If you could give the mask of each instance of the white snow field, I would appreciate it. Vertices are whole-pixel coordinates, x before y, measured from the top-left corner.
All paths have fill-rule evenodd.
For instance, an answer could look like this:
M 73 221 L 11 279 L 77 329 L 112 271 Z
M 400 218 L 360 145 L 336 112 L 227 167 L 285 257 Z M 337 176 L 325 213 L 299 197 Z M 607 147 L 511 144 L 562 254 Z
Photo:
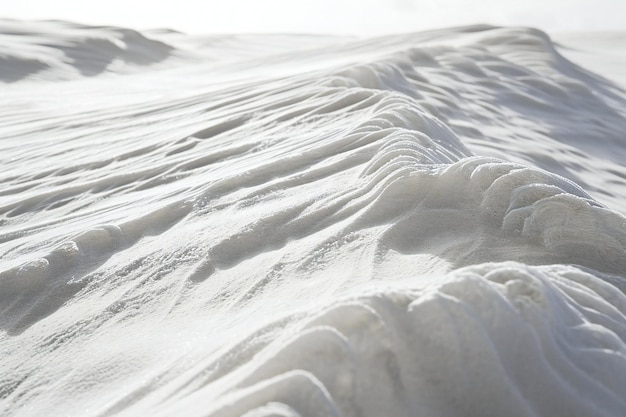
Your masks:
M 145 31 L 64 23 L 3 20 L 0 29 L 0 416 L 433 416 L 611 416 L 626 416 L 626 93 L 616 65 L 601 76 L 584 68 L 585 56 L 596 70 L 611 62 L 608 52 L 623 53 L 625 34 L 585 37 L 581 47 L 560 45 L 536 29 L 477 26 L 372 38 L 293 35 L 189 36 L 170 31 Z

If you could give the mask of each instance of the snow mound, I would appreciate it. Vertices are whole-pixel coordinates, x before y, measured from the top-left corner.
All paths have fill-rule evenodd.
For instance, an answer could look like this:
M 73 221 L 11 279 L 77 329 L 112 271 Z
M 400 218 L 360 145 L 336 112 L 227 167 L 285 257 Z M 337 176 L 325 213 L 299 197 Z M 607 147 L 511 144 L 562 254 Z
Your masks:
M 515 262 L 467 267 L 442 278 L 440 283 L 422 290 L 383 291 L 337 302 L 288 326 L 280 322 L 256 334 L 257 344 L 243 343 L 227 353 L 231 362 L 240 364 L 235 378 L 227 378 L 216 362 L 207 364 L 201 387 L 196 375 L 187 377 L 179 394 L 186 397 L 166 414 L 179 411 L 209 409 L 216 416 L 261 415 L 387 415 L 458 415 L 473 416 L 496 415 L 618 415 L 626 406 L 621 392 L 626 379 L 625 349 L 626 299 L 623 293 L 594 276 L 576 268 L 563 266 L 529 267 Z M 221 385 L 227 394 L 220 398 L 210 394 L 209 384 Z
M 172 55 L 175 49 L 163 42 L 149 38 L 134 30 L 114 27 L 93 27 L 65 22 L 50 21 L 34 22 L 26 24 L 22 22 L 2 19 L 0 31 L 0 81 L 11 83 L 25 79 L 42 80 L 61 80 L 72 79 L 82 76 L 94 76 L 106 73 L 128 72 L 134 67 L 151 65 L 165 60 Z

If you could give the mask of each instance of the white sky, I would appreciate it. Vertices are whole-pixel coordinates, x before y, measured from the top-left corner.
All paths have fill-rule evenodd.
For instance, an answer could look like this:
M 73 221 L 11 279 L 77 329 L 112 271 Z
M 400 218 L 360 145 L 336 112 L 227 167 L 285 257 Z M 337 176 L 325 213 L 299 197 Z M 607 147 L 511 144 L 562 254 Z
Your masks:
M 62 19 L 91 24 L 112 25 L 139 28 L 171 28 L 192 33 L 277 32 L 357 34 L 375 34 L 412 31 L 441 27 L 477 23 L 534 26 L 551 32 L 589 30 L 626 30 L 626 0 L 250 0 L 99 0 L 0 0 L 0 17 L 24 19 Z

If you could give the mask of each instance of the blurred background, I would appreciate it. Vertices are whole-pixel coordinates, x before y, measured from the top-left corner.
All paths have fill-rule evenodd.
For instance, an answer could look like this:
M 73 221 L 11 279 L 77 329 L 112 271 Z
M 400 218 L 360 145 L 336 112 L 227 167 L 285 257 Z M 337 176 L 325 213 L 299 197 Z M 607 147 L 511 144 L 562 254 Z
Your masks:
M 554 32 L 626 30 L 626 0 L 358 0 L 224 0 L 220 1 L 182 0 L 110 0 L 104 1 L 66 0 L 3 0 L 0 6 L 0 17 L 20 19 L 57 19 L 89 24 L 131 27 L 139 29 L 168 28 L 195 34 L 229 33 L 321 33 L 367 35 L 416 31 L 435 28 L 480 23 L 531 26 Z

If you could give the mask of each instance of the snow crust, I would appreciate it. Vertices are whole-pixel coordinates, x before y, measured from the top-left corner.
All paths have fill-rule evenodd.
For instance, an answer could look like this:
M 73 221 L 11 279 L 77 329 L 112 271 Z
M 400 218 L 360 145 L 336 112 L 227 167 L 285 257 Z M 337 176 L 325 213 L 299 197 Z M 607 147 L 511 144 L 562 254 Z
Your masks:
M 567 60 L 547 34 L 535 29 L 476 26 L 366 39 L 320 36 L 190 36 L 168 31 L 147 32 L 55 22 L 2 21 L 0 44 L 0 293 L 0 408 L 6 416 L 174 416 L 616 416 L 626 414 L 626 151 L 626 96 L 622 86 Z

